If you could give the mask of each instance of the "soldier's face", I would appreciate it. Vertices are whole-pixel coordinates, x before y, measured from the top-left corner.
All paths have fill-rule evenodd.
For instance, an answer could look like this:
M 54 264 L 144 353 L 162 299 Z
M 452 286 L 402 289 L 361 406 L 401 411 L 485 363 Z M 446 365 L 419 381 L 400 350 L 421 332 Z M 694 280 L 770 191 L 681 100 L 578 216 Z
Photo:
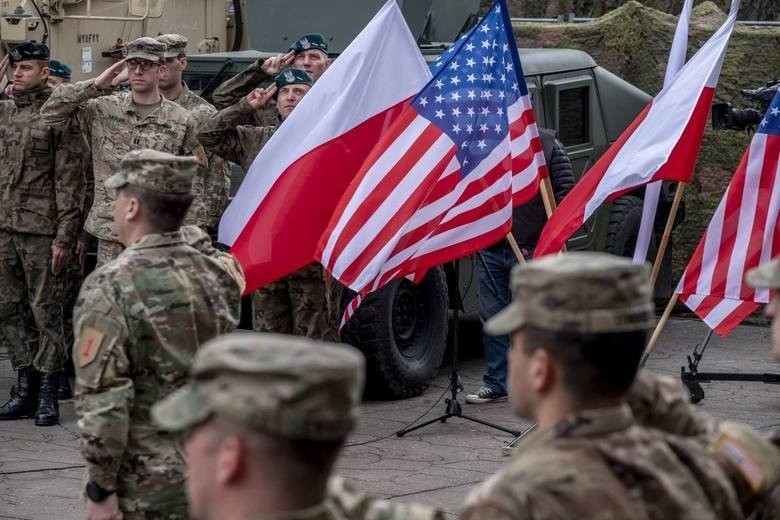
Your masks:
M 519 416 L 533 420 L 537 419 L 536 415 L 540 404 L 545 397 L 555 391 L 556 365 L 549 353 L 544 348 L 537 348 L 527 353 L 525 330 L 521 328 L 511 336 L 511 347 L 508 353 L 509 372 L 508 377 L 508 396 L 514 412 Z
M 133 91 L 144 94 L 150 92 L 158 86 L 160 69 L 164 67 L 150 61 L 141 59 L 131 59 L 126 62 L 128 71 L 128 78 Z
M 316 80 L 323 74 L 330 64 L 330 60 L 323 51 L 314 49 L 316 50 L 309 50 L 298 53 L 295 57 L 293 64 L 294 68 L 304 69 Z
M 25 91 L 39 86 L 49 77 L 50 69 L 41 62 L 36 60 L 27 60 L 12 64 L 13 72 L 13 80 L 14 90 L 19 91 Z
M 776 360 L 780 360 L 780 295 L 776 295 L 766 307 L 765 310 L 766 315 L 770 317 L 772 321 L 771 325 L 772 341 L 772 352 Z
M 164 62 L 165 67 L 161 67 L 159 75 L 159 87 L 164 90 L 171 88 L 181 83 L 183 71 L 187 68 L 187 60 L 186 56 L 178 56 L 180 57 L 166 58 Z
M 277 108 L 282 120 L 286 119 L 308 91 L 312 88 L 308 85 L 302 84 L 293 84 L 291 85 L 286 85 L 280 89 L 279 88 L 277 99 Z
M 49 76 L 48 82 L 51 87 L 55 88 L 59 86 L 64 82 L 63 78 L 61 78 L 57 76 Z
M 129 197 L 125 191 L 120 188 L 117 193 L 114 208 L 114 218 L 113 227 L 123 245 L 128 246 L 129 226 L 130 221 L 136 217 L 138 212 L 138 203 L 137 199 Z

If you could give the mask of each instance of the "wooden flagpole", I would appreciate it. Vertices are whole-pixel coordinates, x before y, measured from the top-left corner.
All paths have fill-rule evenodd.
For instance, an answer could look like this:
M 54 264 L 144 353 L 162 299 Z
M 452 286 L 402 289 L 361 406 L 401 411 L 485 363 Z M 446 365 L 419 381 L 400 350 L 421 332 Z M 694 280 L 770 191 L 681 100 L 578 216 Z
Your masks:
M 644 366 L 658 339 L 662 331 L 667 323 L 673 309 L 678 299 L 678 294 L 673 294 L 669 301 L 665 310 L 662 316 L 654 330 L 644 352 L 640 365 L 640 368 Z
M 519 264 L 525 264 L 526 262 L 524 257 L 511 231 L 506 236 L 506 238 L 518 260 Z
M 659 244 L 651 275 L 651 286 L 654 287 L 659 273 L 662 260 L 665 255 L 665 251 L 668 245 L 673 226 L 683 195 L 686 184 L 678 182 L 677 187 L 670 211 L 661 240 Z
M 557 207 L 551 182 L 549 176 L 542 178 L 540 185 L 540 191 L 548 220 Z M 566 252 L 566 247 L 564 243 L 561 249 L 560 253 Z

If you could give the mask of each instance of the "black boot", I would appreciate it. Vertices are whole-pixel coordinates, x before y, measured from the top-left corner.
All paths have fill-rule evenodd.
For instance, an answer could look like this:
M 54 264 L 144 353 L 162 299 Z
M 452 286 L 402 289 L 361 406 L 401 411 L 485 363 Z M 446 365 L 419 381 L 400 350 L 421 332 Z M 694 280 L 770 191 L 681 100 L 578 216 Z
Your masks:
M 0 409 L 0 420 L 12 420 L 24 418 L 30 418 L 35 415 L 37 400 L 38 378 L 38 372 L 34 370 L 31 366 L 21 368 L 17 371 L 18 383 L 11 388 L 11 399 L 4 404 Z
M 68 400 L 73 398 L 73 393 L 66 372 L 62 372 L 59 374 L 58 397 L 58 401 Z
M 35 426 L 50 426 L 58 424 L 59 412 L 57 399 L 59 387 L 59 372 L 53 373 L 41 373 L 38 407 L 35 417 Z

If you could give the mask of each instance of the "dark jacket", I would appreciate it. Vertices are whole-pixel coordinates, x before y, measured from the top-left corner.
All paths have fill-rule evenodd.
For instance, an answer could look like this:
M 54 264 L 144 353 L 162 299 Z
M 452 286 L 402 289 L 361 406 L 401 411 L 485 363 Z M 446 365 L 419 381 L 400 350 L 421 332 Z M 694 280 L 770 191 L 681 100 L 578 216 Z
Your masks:
M 559 203 L 571 190 L 575 184 L 571 162 L 562 144 L 556 139 L 554 131 L 540 128 L 539 132 L 545 158 L 556 202 Z M 512 232 L 520 248 L 532 252 L 536 246 L 542 229 L 548 220 L 540 192 L 535 197 L 526 203 L 514 209 Z M 493 251 L 499 249 L 507 244 L 505 239 L 487 248 Z

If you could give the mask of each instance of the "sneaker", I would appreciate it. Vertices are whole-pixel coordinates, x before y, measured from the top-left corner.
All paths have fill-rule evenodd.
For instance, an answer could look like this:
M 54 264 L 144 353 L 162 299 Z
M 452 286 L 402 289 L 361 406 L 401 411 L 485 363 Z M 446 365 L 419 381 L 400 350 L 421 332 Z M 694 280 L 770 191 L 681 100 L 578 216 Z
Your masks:
M 483 404 L 491 402 L 501 402 L 507 400 L 507 392 L 500 392 L 486 386 L 482 386 L 476 394 L 468 394 L 465 399 L 467 403 L 476 404 Z

